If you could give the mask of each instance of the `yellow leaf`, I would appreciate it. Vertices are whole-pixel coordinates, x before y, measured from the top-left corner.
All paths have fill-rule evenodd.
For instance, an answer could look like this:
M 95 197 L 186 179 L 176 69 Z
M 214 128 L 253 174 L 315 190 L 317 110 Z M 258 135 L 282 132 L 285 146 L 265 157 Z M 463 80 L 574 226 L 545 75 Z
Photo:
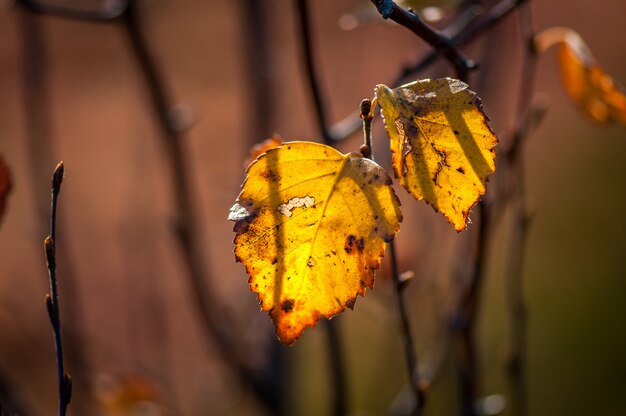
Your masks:
M 12 187 L 12 183 L 10 174 L 8 169 L 0 157 L 0 217 L 1 219 L 5 209 L 6 201 L 7 197 L 10 192 Z
M 536 36 L 535 41 L 538 51 L 543 52 L 553 45 L 558 45 L 557 55 L 562 83 L 571 100 L 591 119 L 600 123 L 608 123 L 614 120 L 626 125 L 626 97 L 622 89 L 616 84 L 612 78 L 599 67 L 589 48 L 579 34 L 569 28 L 556 27 L 545 30 Z
M 393 169 L 402 186 L 418 200 L 423 199 L 439 212 L 459 231 L 465 230 L 471 208 L 485 192 L 485 183 L 487 176 L 495 171 L 495 147 L 498 141 L 488 124 L 488 119 L 482 111 L 480 100 L 475 93 L 469 90 L 467 84 L 455 79 L 444 78 L 434 80 L 426 79 L 407 84 L 392 90 L 384 85 L 377 85 L 376 92 L 378 103 L 381 107 L 386 130 L 390 138 Z
M 309 142 L 288 142 L 261 155 L 247 170 L 247 176 L 236 204 L 231 209 L 229 219 L 235 222 L 235 257 L 246 266 L 251 290 L 258 294 L 262 310 L 268 311 L 275 325 L 278 338 L 285 344 L 293 344 L 306 328 L 314 326 L 321 317 L 329 318 L 354 305 L 357 294 L 365 295 L 365 288 L 373 288 L 375 271 L 379 268 L 386 242 L 392 241 L 402 219 L 397 198 L 391 185 L 391 180 L 384 170 L 374 162 L 355 153 L 345 155 L 328 146 Z

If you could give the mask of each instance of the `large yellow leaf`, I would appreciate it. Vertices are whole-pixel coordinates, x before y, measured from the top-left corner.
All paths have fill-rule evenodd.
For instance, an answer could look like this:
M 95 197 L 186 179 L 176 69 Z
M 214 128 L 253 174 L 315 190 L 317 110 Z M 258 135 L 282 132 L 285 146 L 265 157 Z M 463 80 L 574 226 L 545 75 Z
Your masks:
M 544 52 L 553 45 L 558 45 L 557 53 L 562 83 L 571 100 L 581 108 L 585 114 L 593 120 L 600 123 L 608 123 L 614 120 L 626 125 L 626 96 L 621 88 L 616 84 L 612 78 L 599 67 L 589 48 L 579 34 L 569 28 L 555 27 L 545 30 L 536 36 L 535 43 L 539 52 Z
M 488 120 L 482 110 L 480 100 L 475 93 L 469 90 L 467 84 L 455 79 L 445 78 L 432 80 L 428 79 L 418 81 L 393 89 L 383 85 L 376 86 L 376 96 L 382 111 L 386 130 L 390 138 L 394 173 L 404 188 L 418 200 L 424 199 L 437 211 L 441 212 L 457 231 L 465 230 L 470 209 L 485 192 L 485 183 L 487 176 L 495 171 L 495 155 L 494 148 L 498 141 L 488 125 Z
M 325 145 L 308 142 L 288 142 L 259 156 L 247 171 L 247 176 L 236 204 L 231 209 L 229 219 L 235 221 L 235 257 L 246 266 L 251 290 L 258 293 L 262 310 L 268 311 L 275 325 L 278 338 L 285 344 L 293 344 L 307 326 L 313 327 L 321 317 L 329 318 L 353 306 L 358 294 L 363 296 L 366 288 L 373 288 L 374 272 L 379 268 L 386 242 L 391 241 L 398 230 L 401 217 L 398 200 L 391 185 L 391 179 L 380 166 L 356 153 L 344 155 Z

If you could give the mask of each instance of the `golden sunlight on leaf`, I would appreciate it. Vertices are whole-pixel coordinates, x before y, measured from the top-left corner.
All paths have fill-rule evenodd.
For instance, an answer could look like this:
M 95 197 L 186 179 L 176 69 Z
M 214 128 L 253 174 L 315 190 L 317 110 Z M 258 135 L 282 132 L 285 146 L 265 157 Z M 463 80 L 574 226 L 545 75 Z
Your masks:
M 467 84 L 455 79 L 444 78 L 433 80 L 427 79 L 410 83 L 392 90 L 384 85 L 377 85 L 376 92 L 378 103 L 381 107 L 386 130 L 390 139 L 393 169 L 402 186 L 418 200 L 423 199 L 439 212 L 459 231 L 465 230 L 471 208 L 485 192 L 486 177 L 495 171 L 495 147 L 498 141 L 488 124 L 488 119 L 483 112 L 480 100 L 475 93 L 469 90 Z
M 535 39 L 536 47 L 539 52 L 544 52 L 553 45 L 558 45 L 557 55 L 562 83 L 571 100 L 581 108 L 588 117 L 599 123 L 607 123 L 616 121 L 626 125 L 626 97 L 623 91 L 612 78 L 599 67 L 589 48 L 579 34 L 569 28 L 555 27 L 546 30 L 537 35 Z
M 10 174 L 8 169 L 0 157 L 0 220 L 4 213 L 7 198 L 10 192 L 12 187 L 12 183 Z
M 314 326 L 322 317 L 329 318 L 353 306 L 358 294 L 364 296 L 366 288 L 373 288 L 375 271 L 379 268 L 386 243 L 392 240 L 397 232 L 402 218 L 398 201 L 386 171 L 374 162 L 355 153 L 345 155 L 328 146 L 309 142 L 288 142 L 260 156 L 247 170 L 247 176 L 236 204 L 231 209 L 229 219 L 235 222 L 235 252 L 237 260 L 245 264 L 251 290 L 258 293 L 262 311 L 268 311 L 274 323 L 278 338 L 285 344 L 293 344 L 306 328 Z

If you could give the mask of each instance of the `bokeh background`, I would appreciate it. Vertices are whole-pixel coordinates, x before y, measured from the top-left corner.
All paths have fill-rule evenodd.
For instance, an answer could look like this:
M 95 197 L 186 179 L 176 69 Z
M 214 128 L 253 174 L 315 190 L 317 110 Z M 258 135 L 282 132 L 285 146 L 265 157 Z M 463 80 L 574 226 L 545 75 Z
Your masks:
M 36 15 L 9 1 L 0 1 L 0 154 L 12 171 L 14 186 L 0 229 L 0 384 L 6 409 L 12 401 L 34 416 L 54 413 L 56 396 L 54 348 L 44 301 L 48 286 L 42 242 L 47 233 L 50 176 L 57 161 L 64 160 L 67 172 L 60 201 L 58 249 L 62 314 L 68 357 L 67 368 L 75 380 L 70 415 L 119 414 L 264 414 L 252 395 L 241 386 L 214 344 L 206 340 L 175 233 L 172 182 L 166 151 L 147 87 L 122 24 Z M 528 309 L 528 368 L 529 415 L 625 414 L 626 370 L 626 178 L 626 132 L 623 126 L 601 126 L 591 123 L 565 98 L 552 52 L 538 61 L 536 91 L 549 101 L 548 114 L 523 151 L 531 220 L 522 274 Z M 320 140 L 305 76 L 294 1 L 155 0 L 139 2 L 141 26 L 181 122 L 190 126 L 181 139 L 199 223 L 197 230 L 214 295 L 212 314 L 229 322 L 236 350 L 248 366 L 262 366 L 275 343 L 269 318 L 259 311 L 242 266 L 234 262 L 232 224 L 225 220 L 244 176 L 243 164 L 250 146 L 275 132 L 290 140 Z M 429 47 L 403 28 L 381 21 L 370 3 L 356 0 L 318 0 L 310 2 L 315 62 L 330 121 L 336 122 L 355 110 L 362 98 L 371 97 L 375 84 L 391 82 L 400 67 L 427 52 Z M 354 309 L 336 318 L 345 358 L 348 409 L 351 415 L 386 414 L 407 382 L 388 266 L 385 262 L 374 289 Z M 406 295 L 421 362 L 427 364 L 437 352 L 437 336 L 458 290 L 458 259 L 468 244 L 468 234 L 459 235 L 426 204 L 416 204 L 399 188 L 405 220 L 398 240 L 401 268 L 416 273 Z M 464 51 L 482 65 L 469 82 L 482 98 L 495 132 L 504 135 L 511 130 L 520 85 L 521 39 L 515 12 Z M 536 28 L 567 25 L 584 37 L 602 66 L 618 80 L 626 82 L 625 24 L 626 4 L 623 0 L 531 1 Z M 504 358 L 510 334 L 504 290 L 506 220 L 502 220 L 492 236 L 477 331 L 482 396 L 508 397 Z M 332 384 L 324 327 L 307 330 L 295 346 L 283 349 L 285 385 L 280 394 L 288 414 L 316 415 L 329 413 Z M 426 415 L 454 415 L 456 392 L 454 361 L 447 358 L 429 395 Z M 380 120 L 374 125 L 378 159 L 389 167 Z M 65 2 L 56 3 L 73 8 L 115 7 L 115 2 Z M 421 77 L 453 76 L 448 65 L 436 64 Z M 357 151 L 362 139 L 356 133 L 338 146 L 344 151 Z M 451 12 L 451 2 L 438 2 L 445 14 Z M 262 6 L 250 14 L 253 2 Z

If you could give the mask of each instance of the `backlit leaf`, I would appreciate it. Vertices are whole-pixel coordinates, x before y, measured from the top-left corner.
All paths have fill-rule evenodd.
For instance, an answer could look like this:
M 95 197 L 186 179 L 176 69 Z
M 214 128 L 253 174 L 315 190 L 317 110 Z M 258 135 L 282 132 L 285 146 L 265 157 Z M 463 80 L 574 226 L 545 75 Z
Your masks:
M 12 183 L 10 174 L 8 169 L 0 157 L 0 219 L 2 218 L 5 208 L 7 198 L 10 192 L 12 187 Z
M 384 85 L 377 85 L 376 92 L 378 103 L 381 107 L 386 130 L 390 138 L 393 169 L 402 186 L 418 200 L 424 199 L 437 211 L 441 212 L 457 231 L 465 230 L 471 208 L 485 192 L 486 177 L 495 171 L 495 147 L 498 141 L 488 124 L 488 119 L 483 112 L 480 100 L 475 93 L 469 90 L 467 84 L 455 79 L 444 78 L 434 80 L 426 79 L 407 84 L 392 90 Z
M 589 48 L 579 34 L 570 29 L 561 27 L 556 27 L 545 30 L 536 36 L 535 41 L 538 51 L 543 52 L 553 45 L 557 45 L 557 53 L 562 83 L 571 100 L 580 107 L 585 114 L 593 120 L 600 123 L 608 123 L 614 120 L 626 125 L 626 97 L 622 89 L 616 84 L 614 80 L 599 67 Z
M 293 344 L 306 328 L 314 326 L 321 317 L 329 318 L 353 306 L 358 294 L 364 296 L 366 288 L 373 288 L 375 271 L 379 268 L 386 242 L 391 241 L 398 230 L 401 217 L 398 200 L 391 185 L 391 179 L 380 166 L 356 153 L 343 155 L 329 146 L 308 142 L 288 142 L 258 157 L 247 171 L 247 176 L 236 204 L 231 209 L 229 219 L 235 222 L 235 257 L 246 266 L 251 290 L 258 294 L 262 310 L 268 311 L 275 325 L 278 338 L 285 344 Z

